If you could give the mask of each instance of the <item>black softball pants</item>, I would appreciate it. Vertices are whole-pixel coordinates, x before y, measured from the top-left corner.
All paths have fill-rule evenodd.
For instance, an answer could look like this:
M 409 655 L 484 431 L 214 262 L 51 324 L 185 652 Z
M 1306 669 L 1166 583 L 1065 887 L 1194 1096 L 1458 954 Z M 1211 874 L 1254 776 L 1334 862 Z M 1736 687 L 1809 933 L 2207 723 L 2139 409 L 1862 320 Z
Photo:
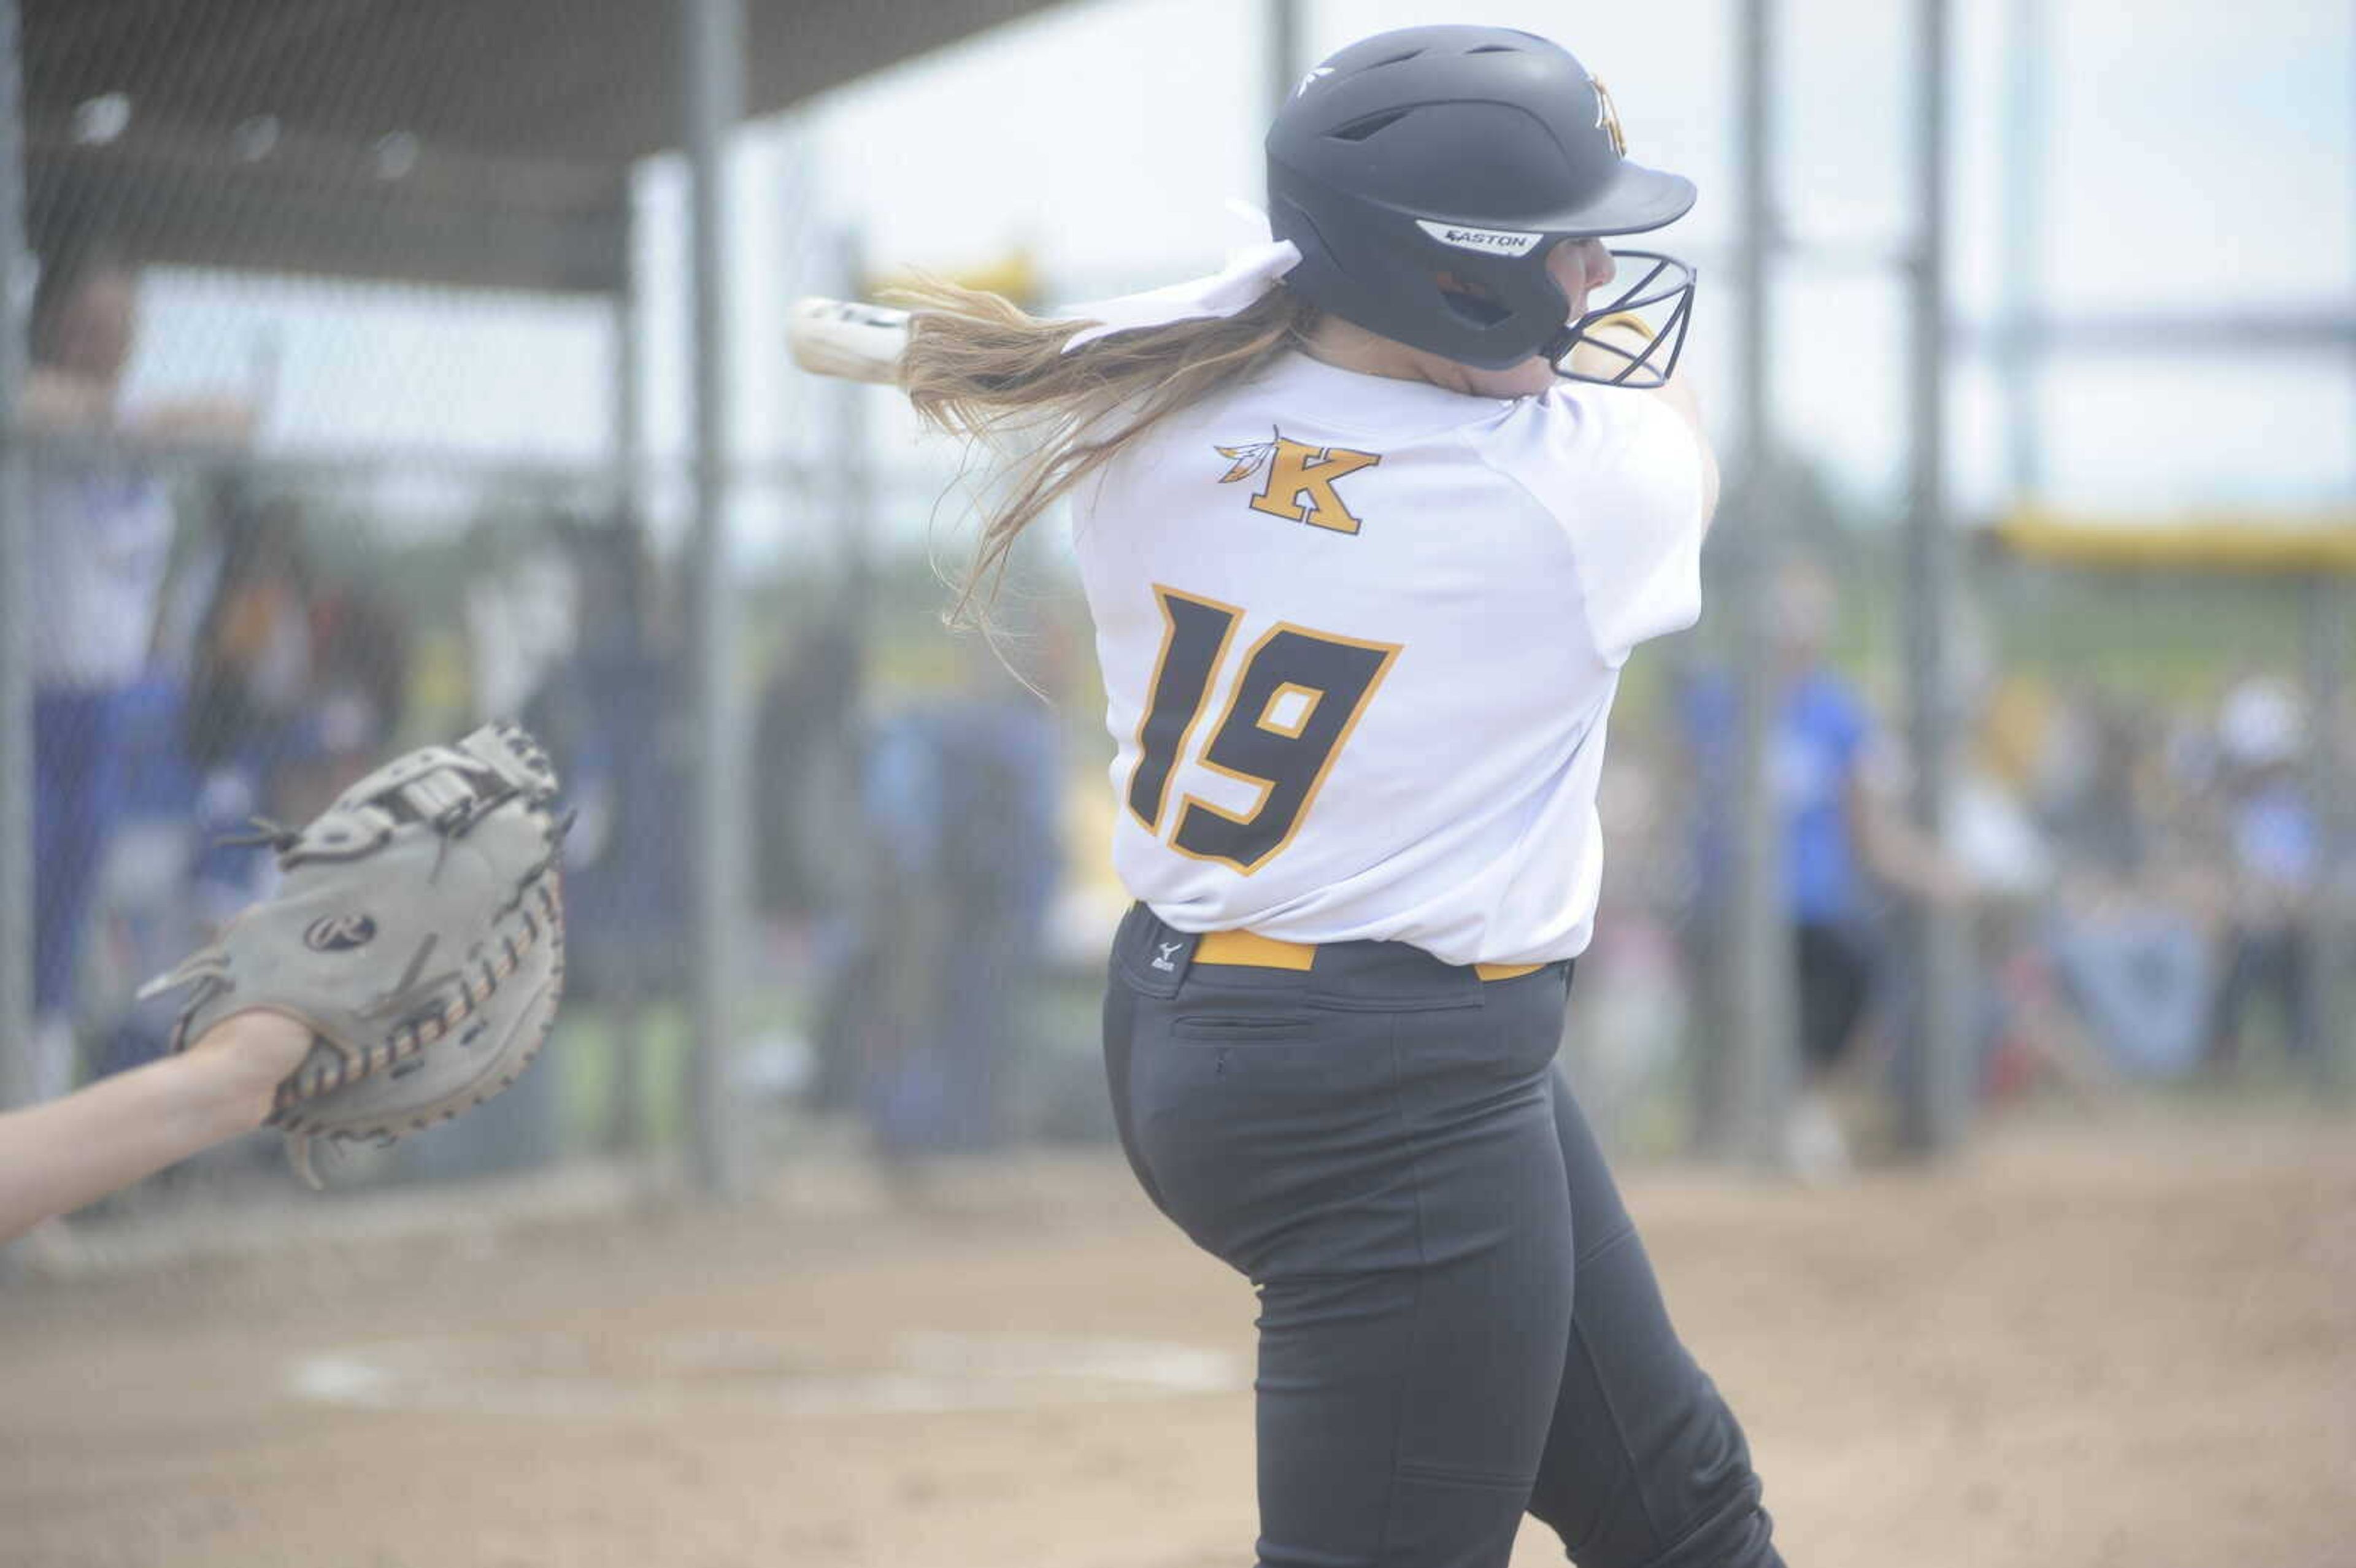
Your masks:
M 1503 1568 L 1526 1510 L 1555 1529 L 1580 1568 L 1766 1568 L 1779 1563 L 1743 1435 L 1730 1411 L 1675 1336 L 1640 1241 L 1556 1062 L 1570 965 L 1488 983 L 1401 944 L 1355 943 L 1321 947 L 1307 972 L 1192 964 L 1193 941 L 1139 908 L 1125 920 L 1110 964 L 1105 1043 L 1116 1117 L 1130 1164 L 1153 1201 L 1198 1244 L 1250 1278 L 1261 1303 L 1257 1402 L 1261 1568 Z

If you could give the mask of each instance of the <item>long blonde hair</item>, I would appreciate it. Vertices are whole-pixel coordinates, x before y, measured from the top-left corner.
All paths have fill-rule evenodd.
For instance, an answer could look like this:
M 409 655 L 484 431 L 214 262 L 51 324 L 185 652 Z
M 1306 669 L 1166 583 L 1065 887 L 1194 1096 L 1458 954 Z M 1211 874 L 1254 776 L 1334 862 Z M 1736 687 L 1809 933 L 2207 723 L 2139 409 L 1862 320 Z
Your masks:
M 1008 462 L 990 501 L 973 554 L 948 614 L 953 623 L 972 619 L 978 601 L 985 612 L 1004 575 L 1011 549 L 1027 526 L 1145 432 L 1199 400 L 1253 374 L 1274 357 L 1302 344 L 1319 318 L 1315 308 L 1280 286 L 1232 317 L 1194 320 L 1113 335 L 1066 354 L 1063 346 L 1087 321 L 1035 318 L 999 295 L 929 280 L 894 292 L 889 301 L 913 312 L 910 341 L 901 362 L 901 382 L 920 417 L 934 427 L 996 448 Z

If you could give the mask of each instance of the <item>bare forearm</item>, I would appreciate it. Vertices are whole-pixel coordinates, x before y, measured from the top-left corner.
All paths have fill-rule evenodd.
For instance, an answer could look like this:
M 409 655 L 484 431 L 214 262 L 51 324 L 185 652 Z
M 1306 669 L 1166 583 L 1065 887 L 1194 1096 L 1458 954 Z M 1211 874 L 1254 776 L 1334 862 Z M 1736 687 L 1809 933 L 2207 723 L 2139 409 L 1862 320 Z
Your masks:
M 103 385 L 47 368 L 36 367 L 27 372 L 20 398 L 19 415 L 28 428 L 45 432 L 85 431 L 102 426 L 112 416 L 112 394 Z
M 112 387 L 43 367 L 28 371 L 20 399 L 19 414 L 27 427 L 46 432 L 94 434 L 111 430 L 129 440 L 166 446 L 245 446 L 252 442 L 258 419 L 252 404 L 230 396 L 193 397 L 146 406 L 119 418 Z
M 1868 801 L 1857 806 L 1858 835 L 1869 868 L 1879 878 L 1910 898 L 1955 904 L 1969 896 L 1969 880 L 1940 846 L 1886 802 Z
M 225 397 L 185 400 L 145 409 L 132 423 L 133 432 L 145 439 L 166 445 L 249 445 L 252 441 L 256 421 L 253 407 L 240 400 Z
M 230 1137 L 259 1127 L 270 1111 L 276 1070 L 300 1055 L 285 1019 L 243 1013 L 220 1024 L 202 1050 L 136 1068 L 57 1100 L 0 1115 L 0 1243 L 12 1239 L 46 1219 L 72 1211 Z
M 1652 340 L 1652 334 L 1628 315 L 1615 315 L 1593 323 L 1583 329 L 1580 340 L 1574 345 L 1569 359 L 1570 368 L 1583 375 L 1608 378 L 1627 370 L 1632 360 L 1642 356 Z

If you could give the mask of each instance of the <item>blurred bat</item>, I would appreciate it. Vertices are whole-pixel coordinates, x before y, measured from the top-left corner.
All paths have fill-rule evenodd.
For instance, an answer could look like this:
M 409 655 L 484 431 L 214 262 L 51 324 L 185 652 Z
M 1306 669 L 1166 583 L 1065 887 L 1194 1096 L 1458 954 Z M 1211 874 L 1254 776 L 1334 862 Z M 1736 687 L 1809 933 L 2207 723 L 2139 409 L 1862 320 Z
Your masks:
M 797 301 L 790 309 L 787 331 L 789 351 L 801 368 L 821 376 L 886 384 L 897 383 L 899 361 L 908 341 L 908 312 L 861 303 L 810 296 Z

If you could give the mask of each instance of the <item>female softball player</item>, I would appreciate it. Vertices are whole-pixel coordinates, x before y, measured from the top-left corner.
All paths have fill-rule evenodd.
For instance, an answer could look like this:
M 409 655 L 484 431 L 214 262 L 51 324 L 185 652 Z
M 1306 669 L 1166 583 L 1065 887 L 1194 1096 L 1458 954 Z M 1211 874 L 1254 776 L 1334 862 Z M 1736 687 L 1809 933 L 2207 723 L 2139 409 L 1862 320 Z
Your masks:
M 1151 1198 L 1198 1243 L 1249 1277 L 1259 1294 L 1259 1563 L 1267 1568 L 1471 1568 L 1505 1563 L 1523 1512 L 1542 1518 L 1586 1568 L 1751 1568 L 1778 1562 L 1740 1428 L 1676 1337 L 1614 1185 L 1555 1064 L 1573 958 L 1588 944 L 1603 864 L 1595 798 L 1618 674 L 1634 645 L 1698 616 L 1698 549 L 1715 501 L 1716 474 L 1688 391 L 1672 378 L 1693 282 L 1682 262 L 1601 242 L 1671 223 L 1694 199 L 1688 181 L 1629 163 L 1612 100 L 1569 53 L 1519 31 L 1444 25 L 1369 37 L 1317 66 L 1281 109 L 1267 139 L 1272 241 L 1202 281 L 1036 321 L 989 295 L 921 290 L 902 378 L 920 412 L 964 434 L 1022 438 L 974 569 L 983 591 L 1023 526 L 1067 495 L 1108 699 L 1119 871 L 1137 901 L 1112 954 L 1105 1024 L 1110 1083 L 1127 1154 Z

